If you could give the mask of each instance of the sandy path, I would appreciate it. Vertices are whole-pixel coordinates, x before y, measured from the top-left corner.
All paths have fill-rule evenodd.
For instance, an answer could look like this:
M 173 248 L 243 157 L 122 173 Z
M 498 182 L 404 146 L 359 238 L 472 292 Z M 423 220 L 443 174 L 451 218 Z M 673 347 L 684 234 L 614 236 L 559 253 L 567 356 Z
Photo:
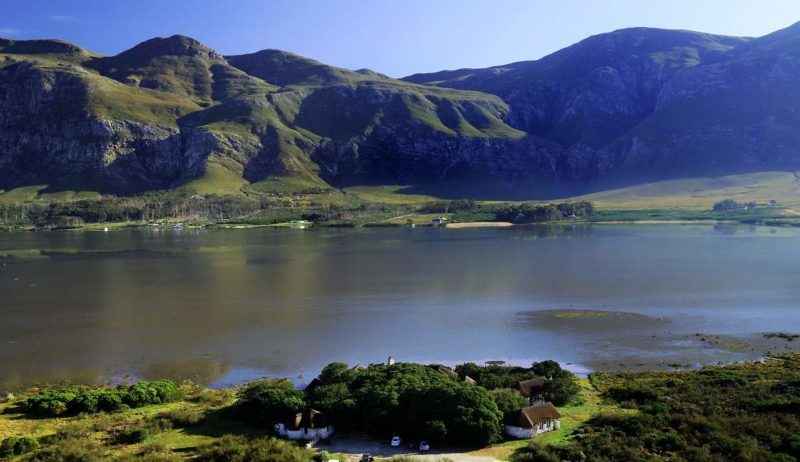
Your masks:
M 386 442 L 363 438 L 335 438 L 331 444 L 317 446 L 317 450 L 347 455 L 349 462 L 357 462 L 365 452 L 376 458 L 383 458 L 395 456 L 410 456 L 421 461 L 435 461 L 441 459 L 449 459 L 455 462 L 497 462 L 499 460 L 491 457 L 472 455 L 467 452 L 448 452 L 447 450 L 439 451 L 434 450 L 429 453 L 422 455 L 405 447 L 393 448 Z

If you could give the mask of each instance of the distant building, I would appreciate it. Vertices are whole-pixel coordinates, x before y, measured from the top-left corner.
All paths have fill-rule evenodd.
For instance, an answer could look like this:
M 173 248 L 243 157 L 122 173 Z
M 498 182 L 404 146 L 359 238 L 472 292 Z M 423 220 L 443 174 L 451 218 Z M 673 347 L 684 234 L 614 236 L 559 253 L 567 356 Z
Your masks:
M 321 381 L 318 377 L 316 377 L 308 383 L 308 385 L 304 388 L 304 392 L 307 397 L 312 395 L 316 389 L 317 388 L 322 385 L 323 385 Z
M 430 367 L 436 371 L 440 373 L 449 377 L 458 379 L 459 377 L 457 373 L 451 368 L 446 366 L 433 364 L 433 365 L 428 366 Z
M 280 435 L 292 440 L 306 440 L 325 439 L 331 436 L 334 432 L 334 428 L 324 413 L 311 408 L 307 408 L 289 417 L 286 421 L 275 424 L 275 431 Z
M 431 224 L 435 226 L 441 226 L 445 224 L 446 220 L 446 218 L 444 217 L 436 217 L 438 218 L 434 218 L 431 220 Z
M 561 415 L 555 407 L 550 403 L 541 403 L 536 405 L 527 407 L 516 411 L 512 411 L 505 414 L 503 422 L 503 430 L 505 434 L 514 438 L 523 439 L 531 438 L 536 435 L 556 430 L 560 428 L 560 423 Z
M 543 401 L 543 395 L 546 384 L 550 381 L 545 377 L 538 376 L 518 382 L 518 388 L 521 394 L 528 399 L 530 404 Z
M 391 356 L 390 355 L 387 361 L 387 365 L 389 365 L 390 366 L 395 364 L 396 362 L 396 360 Z
M 362 372 L 366 370 L 366 367 L 360 364 L 357 364 L 357 365 L 351 368 L 351 370 L 357 373 Z

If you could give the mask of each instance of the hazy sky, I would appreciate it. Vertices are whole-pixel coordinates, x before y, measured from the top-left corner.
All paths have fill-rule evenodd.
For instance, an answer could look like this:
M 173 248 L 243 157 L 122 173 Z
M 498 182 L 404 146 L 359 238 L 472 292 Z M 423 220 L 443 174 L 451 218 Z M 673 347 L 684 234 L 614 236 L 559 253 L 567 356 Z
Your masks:
M 635 26 L 688 29 L 721 34 L 759 36 L 800 21 L 800 0 L 180 0 L 0 0 L 0 38 L 63 38 L 103 54 L 115 54 L 151 37 L 181 34 L 193 37 L 224 54 L 246 53 L 266 48 L 278 48 L 298 53 L 331 64 L 354 69 L 366 67 L 397 77 L 414 73 L 466 67 L 481 67 L 538 58 L 594 34 Z

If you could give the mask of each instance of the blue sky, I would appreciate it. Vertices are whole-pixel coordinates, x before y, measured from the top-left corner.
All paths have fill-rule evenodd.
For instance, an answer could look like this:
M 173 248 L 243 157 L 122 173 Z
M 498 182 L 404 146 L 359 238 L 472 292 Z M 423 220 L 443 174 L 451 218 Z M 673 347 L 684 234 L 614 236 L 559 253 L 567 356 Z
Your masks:
M 800 0 L 250 0 L 0 0 L 0 37 L 19 39 L 32 38 L 63 38 L 103 54 L 115 54 L 151 37 L 181 34 L 193 37 L 224 54 L 246 53 L 266 48 L 284 49 L 346 68 L 369 68 L 397 77 L 414 73 L 466 67 L 481 67 L 538 58 L 594 34 L 635 26 L 688 29 L 721 34 L 759 36 L 800 21 Z

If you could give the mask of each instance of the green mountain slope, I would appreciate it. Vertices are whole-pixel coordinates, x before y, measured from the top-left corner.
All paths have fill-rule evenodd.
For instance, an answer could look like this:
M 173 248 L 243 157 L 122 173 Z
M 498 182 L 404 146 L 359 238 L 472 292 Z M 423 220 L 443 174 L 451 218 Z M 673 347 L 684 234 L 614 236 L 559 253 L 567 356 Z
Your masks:
M 800 170 L 800 143 L 797 80 L 800 76 L 800 25 L 756 39 L 719 36 L 687 31 L 633 28 L 595 36 L 539 60 L 494 67 L 420 74 L 399 81 L 370 70 L 349 71 L 276 49 L 227 57 L 186 36 L 153 38 L 115 56 L 102 57 L 69 43 L 56 40 L 19 41 L 0 39 L 0 191 L 20 188 L 45 194 L 63 190 L 132 193 L 155 189 L 190 187 L 201 193 L 239 194 L 244 191 L 281 192 L 363 184 L 406 184 L 408 192 L 455 191 L 461 194 L 523 197 L 581 193 L 651 181 L 718 174 Z

